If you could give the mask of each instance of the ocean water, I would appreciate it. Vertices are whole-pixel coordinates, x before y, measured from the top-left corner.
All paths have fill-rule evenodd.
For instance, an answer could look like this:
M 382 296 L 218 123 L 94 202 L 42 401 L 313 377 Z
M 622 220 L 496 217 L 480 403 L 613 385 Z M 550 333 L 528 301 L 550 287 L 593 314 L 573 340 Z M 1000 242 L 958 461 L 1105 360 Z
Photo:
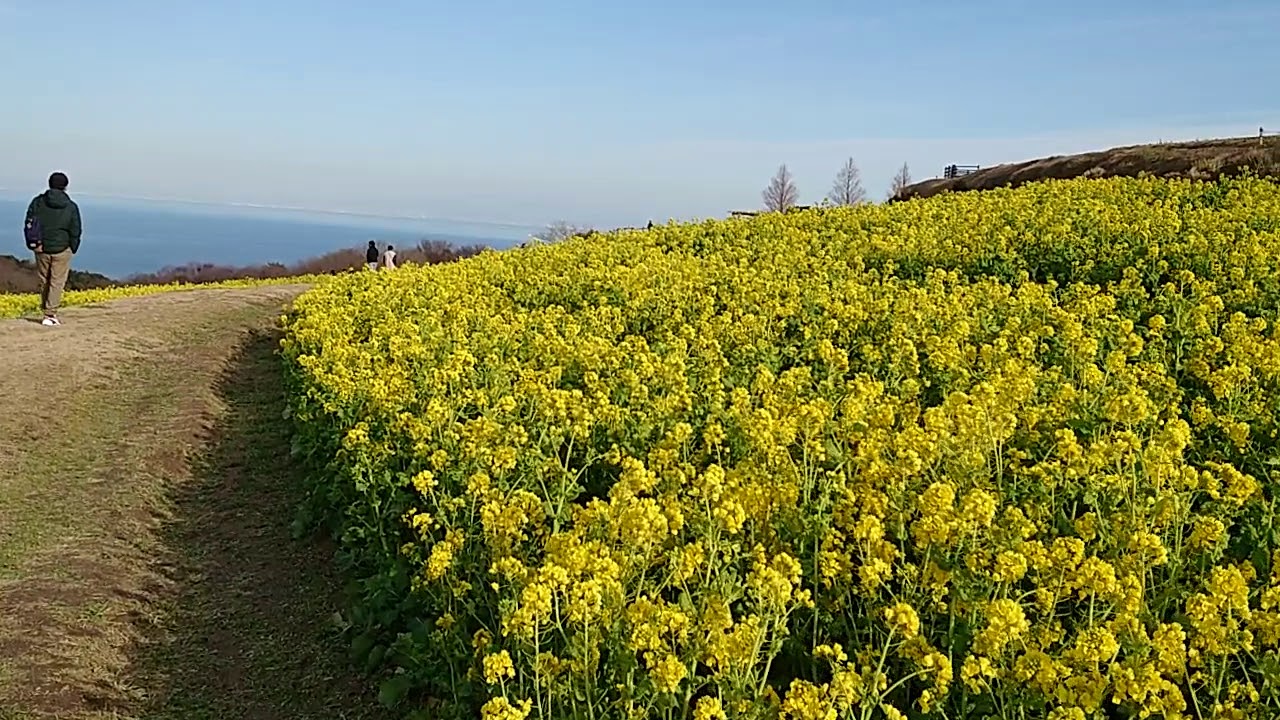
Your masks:
M 491 223 L 391 218 L 297 211 L 98 198 L 72 194 L 81 209 L 84 231 L 81 249 L 73 262 L 73 268 L 100 273 L 118 279 L 171 266 L 196 262 L 240 266 L 279 262 L 287 264 L 343 248 L 365 246 L 369 240 L 408 248 L 424 239 L 442 240 L 457 245 L 482 244 L 499 250 L 519 244 L 538 228 Z M 30 195 L 0 194 L 0 253 L 26 257 L 21 228 Z

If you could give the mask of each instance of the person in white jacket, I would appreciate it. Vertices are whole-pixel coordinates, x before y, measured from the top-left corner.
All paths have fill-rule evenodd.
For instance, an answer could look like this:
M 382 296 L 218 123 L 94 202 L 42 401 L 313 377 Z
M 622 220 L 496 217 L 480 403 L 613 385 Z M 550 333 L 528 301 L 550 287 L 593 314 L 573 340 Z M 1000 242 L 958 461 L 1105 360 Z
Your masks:
M 386 250 L 383 255 L 382 260 L 382 269 L 387 270 L 392 270 L 396 268 L 395 260 L 396 256 L 393 246 L 388 245 Z

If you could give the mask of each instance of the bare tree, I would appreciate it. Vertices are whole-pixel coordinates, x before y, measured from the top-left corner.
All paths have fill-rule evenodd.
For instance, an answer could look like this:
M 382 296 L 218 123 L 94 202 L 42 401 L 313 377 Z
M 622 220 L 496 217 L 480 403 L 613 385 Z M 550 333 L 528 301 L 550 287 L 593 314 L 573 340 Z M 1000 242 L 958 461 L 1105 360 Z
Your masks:
M 838 173 L 831 191 L 826 198 L 832 204 L 840 206 L 852 206 L 866 203 L 866 193 L 861 182 L 860 172 L 853 158 L 849 158 Z
M 779 168 L 769 185 L 762 193 L 765 210 L 771 212 L 783 212 L 795 206 L 798 200 L 798 191 L 791 174 L 784 163 Z
M 890 190 L 888 195 L 891 199 L 899 195 L 903 189 L 910 185 L 912 181 L 908 165 L 905 161 L 903 165 L 897 172 L 891 182 Z
M 579 235 L 584 235 L 590 232 L 590 228 L 579 227 L 562 220 L 558 220 L 548 225 L 546 229 L 532 236 L 535 239 L 542 242 L 555 242 Z

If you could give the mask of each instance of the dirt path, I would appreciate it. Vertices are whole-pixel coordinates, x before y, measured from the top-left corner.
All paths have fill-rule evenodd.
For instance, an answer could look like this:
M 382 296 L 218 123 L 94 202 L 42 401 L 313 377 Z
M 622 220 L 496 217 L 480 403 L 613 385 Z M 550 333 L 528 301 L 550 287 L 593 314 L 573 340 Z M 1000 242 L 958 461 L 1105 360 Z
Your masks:
M 51 330 L 27 321 L 0 321 L 0 666 L 0 720 L 35 718 L 374 718 L 377 706 L 346 666 L 343 642 L 331 636 L 328 619 L 338 602 L 330 555 L 312 541 L 293 541 L 289 535 L 298 479 L 290 466 L 273 322 L 298 288 L 269 288 L 175 293 L 65 311 L 65 326 Z

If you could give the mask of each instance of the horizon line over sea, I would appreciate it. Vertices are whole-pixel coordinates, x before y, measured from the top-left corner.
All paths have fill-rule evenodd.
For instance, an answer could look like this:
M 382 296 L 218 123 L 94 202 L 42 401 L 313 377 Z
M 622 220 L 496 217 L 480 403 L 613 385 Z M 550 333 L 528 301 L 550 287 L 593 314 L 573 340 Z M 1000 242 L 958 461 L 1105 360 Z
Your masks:
M 236 201 L 216 201 L 182 197 L 170 197 L 154 195 L 140 195 L 71 190 L 70 194 L 75 198 L 82 197 L 105 201 L 199 208 L 220 209 L 231 211 L 242 210 L 322 216 L 349 217 L 400 221 L 404 220 L 455 225 L 469 225 L 481 227 L 497 227 L 539 231 L 545 229 L 549 223 L 537 223 L 439 216 L 434 215 L 384 212 L 342 208 L 330 208 Z M 6 199 L 27 201 L 38 193 L 16 187 L 0 186 L 0 200 Z
M 286 265 L 337 250 L 363 246 L 371 239 L 384 248 L 386 244 L 412 246 L 423 240 L 440 240 L 457 246 L 483 245 L 499 250 L 517 245 L 542 228 L 514 224 L 289 208 L 108 196 L 76 191 L 72 195 L 81 207 L 84 225 L 83 246 L 72 265 L 75 269 L 100 273 L 118 279 L 195 262 L 239 267 L 278 262 Z M 0 187 L 0 228 L 12 228 L 0 231 L 0 254 L 27 255 L 19 228 L 31 195 Z

